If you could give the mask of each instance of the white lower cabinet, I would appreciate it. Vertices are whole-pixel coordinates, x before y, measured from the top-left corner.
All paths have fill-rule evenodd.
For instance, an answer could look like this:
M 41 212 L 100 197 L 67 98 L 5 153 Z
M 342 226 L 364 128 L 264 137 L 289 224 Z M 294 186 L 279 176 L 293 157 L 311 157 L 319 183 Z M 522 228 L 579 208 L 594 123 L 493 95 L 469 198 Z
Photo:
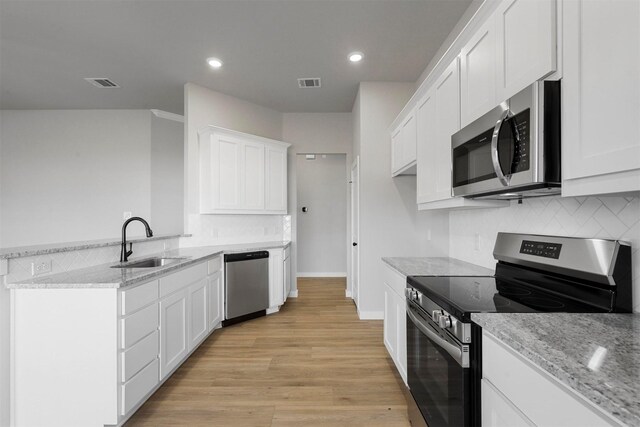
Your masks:
M 589 426 L 619 426 L 618 421 L 601 411 L 590 402 L 567 387 L 523 357 L 492 335 L 484 331 L 482 341 L 482 425 L 494 427 L 529 426 L 527 425 L 576 427 Z
M 284 291 L 285 287 L 284 266 L 284 249 L 279 248 L 269 250 L 269 312 L 273 312 L 278 311 L 280 306 L 285 302 L 285 295 Z
M 404 290 L 406 286 L 406 277 L 401 275 L 389 267 L 385 267 L 384 276 L 384 302 L 383 342 L 404 382 L 407 384 L 407 354 L 406 331 L 406 299 L 404 295 Z
M 285 258 L 283 262 L 284 278 L 284 300 L 286 301 L 291 291 L 291 268 L 289 252 L 288 247 L 285 251 Z
M 187 303 L 188 295 L 186 290 L 182 290 L 160 301 L 160 330 L 161 334 L 160 355 L 160 371 L 162 379 L 166 378 L 179 364 L 188 352 L 187 336 L 188 332 L 188 318 Z
M 222 321 L 222 259 L 218 257 L 170 273 L 150 282 L 122 289 L 12 289 L 12 378 L 11 392 L 14 402 L 11 413 L 11 426 L 89 426 L 120 425 L 129 417 Z

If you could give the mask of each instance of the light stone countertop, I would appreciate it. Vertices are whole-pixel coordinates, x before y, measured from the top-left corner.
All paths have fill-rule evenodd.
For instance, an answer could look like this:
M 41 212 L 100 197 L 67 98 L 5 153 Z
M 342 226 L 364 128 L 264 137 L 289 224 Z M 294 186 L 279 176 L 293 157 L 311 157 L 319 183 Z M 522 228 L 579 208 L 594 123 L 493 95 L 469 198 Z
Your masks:
M 494 276 L 494 270 L 475 265 L 470 263 L 453 258 L 445 257 L 387 257 L 382 259 L 384 262 L 403 276 Z
M 471 320 L 558 380 L 625 424 L 640 426 L 640 315 L 603 313 L 592 314 L 554 313 L 503 314 L 491 313 L 472 313 Z M 604 352 L 604 357 L 599 368 L 596 359 Z
M 121 246 L 121 238 L 112 238 L 110 239 L 104 239 L 87 241 L 58 243 L 37 245 L 16 247 L 6 248 L 0 249 L 0 259 L 8 259 L 41 255 L 63 252 L 74 251 L 113 246 Z M 173 234 L 171 235 L 155 235 L 149 238 L 143 237 L 134 237 L 127 239 L 127 243 L 137 243 L 186 237 L 190 237 L 190 234 Z
M 290 241 L 274 241 L 272 242 L 263 242 L 200 247 L 180 248 L 138 258 L 130 258 L 130 263 L 154 257 L 171 258 L 182 258 L 177 262 L 162 267 L 129 269 L 125 268 L 110 268 L 120 263 L 115 262 L 70 271 L 47 276 L 37 277 L 13 283 L 7 283 L 6 287 L 10 289 L 62 289 L 85 288 L 120 288 L 142 283 L 171 272 L 215 257 L 223 253 L 231 253 L 289 247 Z

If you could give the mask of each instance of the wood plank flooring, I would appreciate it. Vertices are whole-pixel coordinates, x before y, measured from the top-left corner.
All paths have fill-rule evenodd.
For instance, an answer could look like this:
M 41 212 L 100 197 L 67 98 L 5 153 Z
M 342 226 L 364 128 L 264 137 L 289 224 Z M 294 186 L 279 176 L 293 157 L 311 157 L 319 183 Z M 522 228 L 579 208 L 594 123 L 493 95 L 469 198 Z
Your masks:
M 345 279 L 298 279 L 299 298 L 290 298 L 279 313 L 215 331 L 183 365 L 139 410 L 126 426 L 347 426 L 351 427 L 362 426 L 409 427 L 403 385 L 382 342 L 382 321 L 362 321 L 358 319 L 353 301 L 344 297 Z

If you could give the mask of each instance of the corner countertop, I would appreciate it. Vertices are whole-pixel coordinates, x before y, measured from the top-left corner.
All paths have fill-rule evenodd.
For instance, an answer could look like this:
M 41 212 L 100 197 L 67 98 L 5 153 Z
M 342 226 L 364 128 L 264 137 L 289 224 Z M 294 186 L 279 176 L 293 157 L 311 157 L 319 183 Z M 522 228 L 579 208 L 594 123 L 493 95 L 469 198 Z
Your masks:
M 453 258 L 445 257 L 388 257 L 381 260 L 403 276 L 494 276 L 494 270 L 475 265 L 470 263 Z
M 605 411 L 627 425 L 640 425 L 640 315 L 603 313 L 596 314 L 542 313 L 514 314 L 473 313 L 470 319 L 537 366 Z
M 130 263 L 154 257 L 171 258 L 180 258 L 177 262 L 162 267 L 133 269 L 129 268 L 111 268 L 119 262 L 103 264 L 56 274 L 34 278 L 13 283 L 9 283 L 5 286 L 10 289 L 63 289 L 86 288 L 120 288 L 142 283 L 171 272 L 215 257 L 223 253 L 233 253 L 256 250 L 263 250 L 288 247 L 291 242 L 285 241 L 234 244 L 214 246 L 194 247 L 181 248 L 167 251 L 130 260 Z

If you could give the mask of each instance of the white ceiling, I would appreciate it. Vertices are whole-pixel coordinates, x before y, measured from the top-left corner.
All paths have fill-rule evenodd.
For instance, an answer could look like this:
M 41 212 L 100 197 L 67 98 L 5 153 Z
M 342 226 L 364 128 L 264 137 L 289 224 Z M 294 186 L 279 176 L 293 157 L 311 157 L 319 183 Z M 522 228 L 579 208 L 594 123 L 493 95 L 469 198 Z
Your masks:
M 283 112 L 350 112 L 360 81 L 394 81 L 415 82 L 469 4 L 471 0 L 307 0 L 211 1 L 157 0 L 99 1 L 78 0 L 14 1 L 0 0 L 0 109 L 155 108 L 177 113 L 183 112 L 183 84 L 191 82 Z M 83 81 L 84 77 L 108 77 L 120 85 L 119 89 L 98 89 Z M 321 77 L 321 89 L 298 89 L 297 77 Z M 346 55 L 355 49 L 364 52 L 366 58 L 359 64 L 349 63 Z M 204 61 L 212 55 L 224 60 L 224 67 L 214 72 Z

